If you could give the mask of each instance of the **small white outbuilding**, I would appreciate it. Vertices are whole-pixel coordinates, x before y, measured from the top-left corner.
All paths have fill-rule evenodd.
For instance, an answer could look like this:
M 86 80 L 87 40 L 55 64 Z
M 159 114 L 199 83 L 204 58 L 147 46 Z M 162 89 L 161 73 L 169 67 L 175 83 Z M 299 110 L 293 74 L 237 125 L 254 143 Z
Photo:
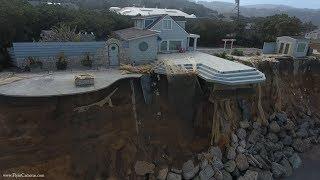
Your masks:
M 310 42 L 311 41 L 303 37 L 297 37 L 281 36 L 283 37 L 278 37 L 276 43 L 276 53 L 286 55 L 291 56 L 295 58 L 302 58 L 307 56 L 309 48 Z

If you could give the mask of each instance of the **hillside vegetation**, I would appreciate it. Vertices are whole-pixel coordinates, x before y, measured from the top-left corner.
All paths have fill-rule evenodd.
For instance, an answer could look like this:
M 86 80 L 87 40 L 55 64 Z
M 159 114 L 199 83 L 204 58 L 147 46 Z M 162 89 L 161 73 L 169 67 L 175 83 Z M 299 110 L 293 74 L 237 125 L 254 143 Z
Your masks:
M 241 15 L 248 17 L 265 17 L 284 13 L 289 15 L 290 16 L 295 17 L 293 16 L 298 17 L 301 21 L 305 22 L 309 22 L 310 21 L 314 24 L 318 26 L 320 26 L 320 9 L 304 9 L 296 8 L 288 6 L 280 5 L 264 4 L 260 4 L 262 5 L 257 5 L 241 6 Z M 210 9 L 218 11 L 220 13 L 228 15 L 235 13 L 235 5 L 232 3 L 223 2 L 215 1 L 210 2 L 204 1 L 199 1 L 199 4 L 201 4 L 205 6 Z

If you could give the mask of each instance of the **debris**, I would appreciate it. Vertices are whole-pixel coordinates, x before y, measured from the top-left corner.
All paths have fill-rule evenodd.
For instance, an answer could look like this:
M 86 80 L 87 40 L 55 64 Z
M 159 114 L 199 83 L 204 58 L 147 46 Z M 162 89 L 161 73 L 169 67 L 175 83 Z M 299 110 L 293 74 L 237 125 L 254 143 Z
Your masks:
M 159 170 L 157 178 L 159 180 L 165 180 L 167 176 L 168 172 L 168 168 L 164 168 L 164 169 Z
M 119 89 L 117 88 L 113 91 L 106 97 L 100 101 L 86 106 L 83 106 L 74 108 L 74 111 L 77 111 L 79 113 L 84 112 L 90 109 L 91 107 L 96 106 L 102 107 L 107 103 L 108 103 L 110 107 L 114 107 L 113 106 L 111 99 L 111 96 Z
M 155 165 L 151 163 L 144 161 L 137 161 L 134 167 L 135 171 L 136 174 L 142 176 L 146 175 L 147 174 L 154 173 L 154 171 Z

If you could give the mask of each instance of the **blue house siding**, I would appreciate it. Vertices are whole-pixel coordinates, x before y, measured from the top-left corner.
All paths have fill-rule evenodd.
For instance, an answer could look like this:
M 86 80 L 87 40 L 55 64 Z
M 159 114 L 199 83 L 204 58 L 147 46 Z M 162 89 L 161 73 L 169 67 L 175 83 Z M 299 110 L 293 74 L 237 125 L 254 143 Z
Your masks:
M 75 56 L 84 55 L 85 53 L 96 54 L 98 49 L 104 48 L 105 46 L 105 42 L 34 42 L 30 43 L 13 43 L 13 50 L 16 58 L 38 57 L 42 57 L 57 56 L 61 53 L 64 53 L 65 56 Z
M 81 61 L 88 53 L 91 60 L 92 59 L 94 65 L 99 66 L 105 66 L 107 62 L 107 51 L 105 48 L 107 42 L 33 42 L 27 43 L 13 43 L 13 46 L 10 52 L 12 60 L 14 65 L 18 67 L 23 68 L 28 64 L 28 58 L 30 57 L 37 61 L 43 62 L 43 68 L 49 70 L 55 69 L 55 63 L 58 59 L 59 55 L 63 53 L 65 57 L 68 61 L 68 66 L 72 68 L 76 68 L 81 67 Z
M 151 61 L 155 61 L 157 58 L 157 52 L 158 48 L 157 41 L 157 36 L 151 36 L 147 37 L 131 40 L 128 42 L 129 46 L 128 51 L 129 52 L 128 55 L 131 61 L 131 62 L 135 62 L 137 64 L 143 64 Z M 141 51 L 139 47 L 140 43 L 143 43 L 141 42 L 146 42 L 148 45 L 148 49 L 145 51 Z
M 187 49 L 188 45 L 188 36 L 189 34 L 175 21 L 169 16 L 167 16 L 165 17 L 151 28 L 151 30 L 154 30 L 159 32 L 159 37 L 160 37 L 162 41 L 175 41 L 177 40 L 182 41 L 182 47 L 183 49 Z M 164 19 L 173 21 L 172 22 L 172 29 L 169 30 L 163 29 L 163 21 Z M 160 45 L 161 41 L 160 43 L 159 41 L 159 47 Z

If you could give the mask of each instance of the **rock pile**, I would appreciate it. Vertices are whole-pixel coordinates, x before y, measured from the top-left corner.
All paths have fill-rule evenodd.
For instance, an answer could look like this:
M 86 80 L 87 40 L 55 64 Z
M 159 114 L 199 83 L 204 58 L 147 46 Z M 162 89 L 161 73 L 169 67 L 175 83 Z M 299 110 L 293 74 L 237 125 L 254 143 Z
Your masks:
M 162 172 L 162 180 L 165 174 L 167 174 L 166 179 L 171 180 L 191 179 L 196 180 L 230 180 L 234 179 L 243 180 L 269 180 L 292 176 L 293 170 L 300 167 L 302 161 L 298 153 L 302 153 L 309 149 L 313 144 L 320 143 L 320 120 L 311 119 L 309 116 L 303 116 L 300 121 L 294 122 L 287 117 L 286 113 L 277 113 L 270 116 L 268 125 L 262 125 L 257 122 L 250 122 L 246 121 L 240 122 L 240 127 L 231 136 L 229 145 L 223 154 L 219 147 L 210 147 L 208 151 L 200 154 L 196 158 L 200 163 L 195 166 L 193 159 L 184 163 L 181 170 L 173 169 Z

